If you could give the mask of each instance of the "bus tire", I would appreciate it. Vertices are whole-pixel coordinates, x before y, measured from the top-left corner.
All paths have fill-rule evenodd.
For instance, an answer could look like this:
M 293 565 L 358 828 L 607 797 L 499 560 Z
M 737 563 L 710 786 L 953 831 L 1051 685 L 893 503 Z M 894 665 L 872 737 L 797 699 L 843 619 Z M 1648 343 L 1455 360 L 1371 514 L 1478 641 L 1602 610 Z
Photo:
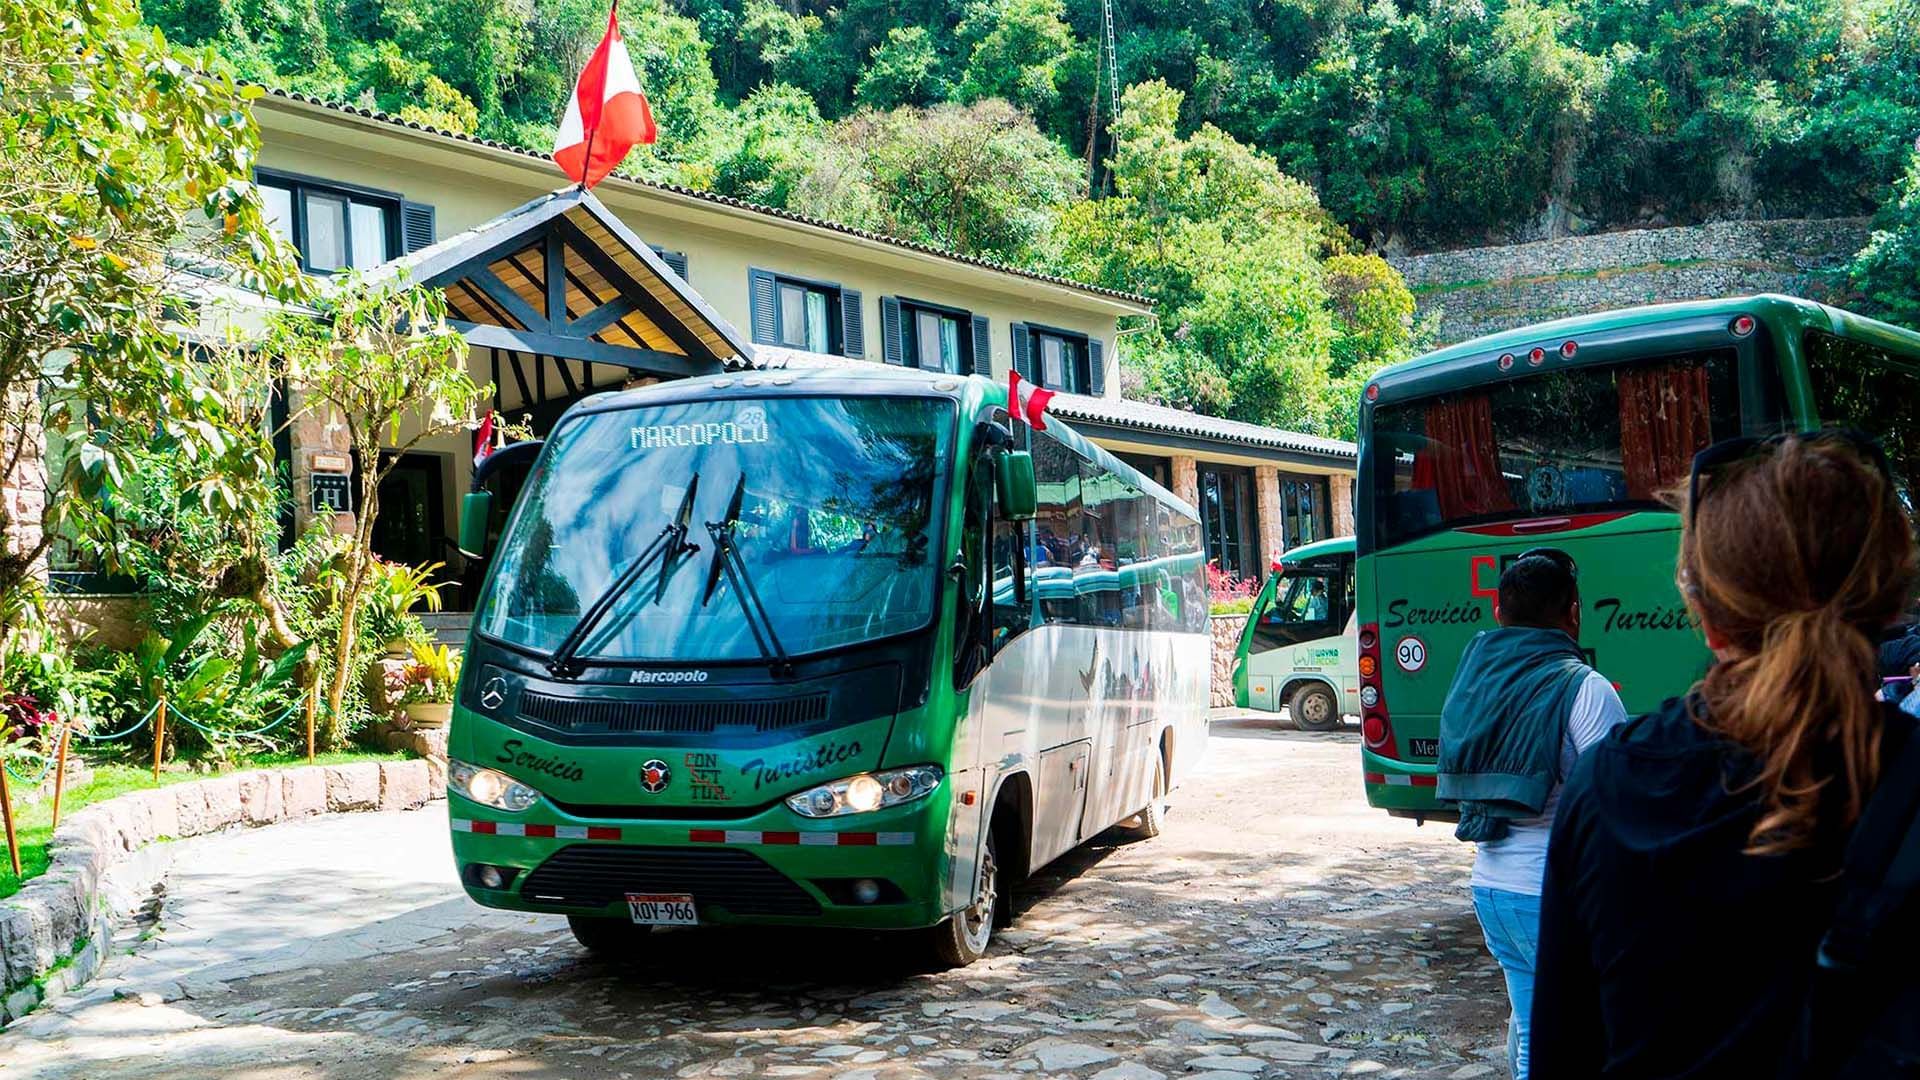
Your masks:
M 1164 754 L 1156 754 L 1153 794 L 1146 806 L 1130 819 L 1128 834 L 1131 840 L 1148 840 L 1159 836 L 1163 830 L 1166 813 L 1169 786 L 1167 772 L 1167 761 Z
M 1315 732 L 1335 730 L 1340 726 L 1342 719 L 1334 694 L 1324 685 L 1316 682 L 1307 682 L 1295 691 L 1288 705 L 1289 714 L 1298 730 Z
M 1003 907 L 1002 887 L 996 840 L 990 831 L 981 859 L 974 903 L 928 931 L 933 958 L 943 971 L 966 967 L 983 957 L 990 943 L 993 927 Z
M 652 930 L 650 926 L 636 924 L 627 919 L 589 916 L 568 916 L 568 925 L 577 942 L 596 957 L 609 960 L 619 960 L 631 958 Z

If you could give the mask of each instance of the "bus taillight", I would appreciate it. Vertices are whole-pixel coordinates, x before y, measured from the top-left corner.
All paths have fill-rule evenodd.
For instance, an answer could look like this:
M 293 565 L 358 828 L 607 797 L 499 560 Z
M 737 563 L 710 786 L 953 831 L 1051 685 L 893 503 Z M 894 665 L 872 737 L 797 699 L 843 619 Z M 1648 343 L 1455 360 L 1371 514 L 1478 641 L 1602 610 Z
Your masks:
M 1733 319 L 1729 329 L 1736 337 L 1744 337 L 1750 335 L 1756 327 L 1756 320 L 1751 315 L 1739 315 Z
M 1357 667 L 1361 678 L 1360 696 L 1363 710 L 1362 737 L 1368 748 L 1389 757 L 1398 757 L 1397 748 L 1389 719 L 1381 678 L 1378 627 L 1374 622 L 1361 625 L 1359 636 L 1360 654 Z

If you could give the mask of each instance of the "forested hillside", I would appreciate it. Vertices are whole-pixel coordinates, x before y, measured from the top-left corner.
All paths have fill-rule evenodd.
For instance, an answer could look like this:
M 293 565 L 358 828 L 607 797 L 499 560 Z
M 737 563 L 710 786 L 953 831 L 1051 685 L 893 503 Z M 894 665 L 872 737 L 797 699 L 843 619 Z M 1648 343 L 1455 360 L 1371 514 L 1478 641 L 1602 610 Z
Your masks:
M 662 127 L 659 146 L 629 161 L 632 171 L 1153 295 L 1161 303 L 1158 326 L 1130 341 L 1136 385 L 1174 404 L 1319 431 L 1345 428 L 1355 379 L 1416 345 L 1406 289 L 1370 251 L 1467 245 L 1597 228 L 1743 217 L 1884 213 L 1890 231 L 1862 256 L 1856 296 L 1881 312 L 1912 315 L 1919 295 L 1915 148 L 1920 131 L 1920 0 L 1111 0 L 1115 47 L 1109 71 L 1097 0 L 627 0 L 621 23 Z M 146 17 L 180 42 L 212 45 L 250 78 L 544 150 L 576 71 L 604 24 L 606 0 L 149 0 Z

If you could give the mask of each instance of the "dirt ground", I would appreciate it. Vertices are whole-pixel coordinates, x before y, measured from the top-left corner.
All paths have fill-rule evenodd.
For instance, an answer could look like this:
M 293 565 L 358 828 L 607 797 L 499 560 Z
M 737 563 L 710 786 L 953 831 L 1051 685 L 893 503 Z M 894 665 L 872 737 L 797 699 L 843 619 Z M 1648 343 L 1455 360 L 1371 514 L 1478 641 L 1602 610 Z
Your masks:
M 1207 762 L 1179 794 L 1163 836 L 1132 845 L 1103 839 L 1047 868 L 1018 894 L 1019 917 L 975 967 L 929 974 L 894 937 L 873 934 L 697 931 L 658 934 L 632 965 L 590 960 L 557 918 L 484 911 L 458 892 L 447 848 L 444 804 L 408 814 L 343 816 L 181 844 L 157 924 L 130 931 L 97 982 L 0 1033 L 0 1078 L 170 1077 L 269 1080 L 298 1077 L 818 1077 L 828 1080 L 1087 1078 L 1091 1080 L 1249 1080 L 1260 1077 L 1474 1077 L 1503 1075 L 1504 992 L 1466 901 L 1470 851 L 1441 827 L 1419 828 L 1364 806 L 1353 732 L 1303 735 L 1269 718 L 1217 720 Z

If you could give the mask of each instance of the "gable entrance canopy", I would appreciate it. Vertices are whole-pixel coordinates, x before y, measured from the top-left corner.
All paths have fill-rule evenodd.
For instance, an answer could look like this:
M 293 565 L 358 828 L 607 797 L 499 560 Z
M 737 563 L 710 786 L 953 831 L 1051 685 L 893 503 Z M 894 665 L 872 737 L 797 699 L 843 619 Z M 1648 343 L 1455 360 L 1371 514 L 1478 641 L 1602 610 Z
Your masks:
M 446 298 L 449 320 L 475 351 L 490 355 L 497 407 L 504 412 L 555 406 L 595 390 L 616 388 L 637 377 L 678 378 L 751 365 L 753 353 L 737 331 L 591 193 L 569 188 L 541 196 L 490 221 L 384 264 L 371 276 L 403 276 L 409 282 L 439 288 Z

